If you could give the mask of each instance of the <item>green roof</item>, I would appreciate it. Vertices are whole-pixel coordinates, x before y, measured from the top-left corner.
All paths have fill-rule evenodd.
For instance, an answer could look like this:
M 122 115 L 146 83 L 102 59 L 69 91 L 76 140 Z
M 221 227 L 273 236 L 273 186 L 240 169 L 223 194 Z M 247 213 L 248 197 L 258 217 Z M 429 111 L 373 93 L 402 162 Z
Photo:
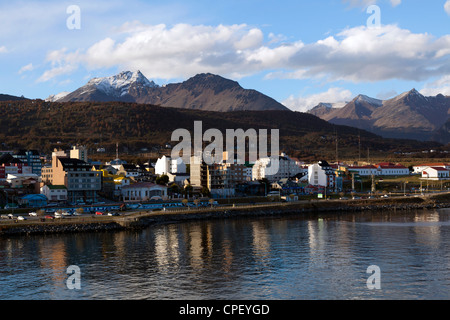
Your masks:
M 48 188 L 52 190 L 61 189 L 65 189 L 67 188 L 63 185 L 47 185 Z

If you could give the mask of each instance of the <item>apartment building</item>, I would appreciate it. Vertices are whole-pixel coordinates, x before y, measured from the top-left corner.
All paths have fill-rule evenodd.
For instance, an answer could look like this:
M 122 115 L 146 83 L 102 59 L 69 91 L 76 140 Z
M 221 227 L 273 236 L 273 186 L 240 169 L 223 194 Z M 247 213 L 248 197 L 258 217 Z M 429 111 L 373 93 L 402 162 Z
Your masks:
M 67 189 L 67 195 L 68 201 L 74 202 L 77 201 L 85 201 L 90 200 L 95 201 L 97 197 L 97 192 L 102 189 L 102 172 L 91 170 L 91 166 L 87 163 L 81 160 L 55 156 L 52 160 L 52 166 L 43 168 L 42 171 L 43 176 L 42 177 L 43 181 L 52 185 L 64 185 Z

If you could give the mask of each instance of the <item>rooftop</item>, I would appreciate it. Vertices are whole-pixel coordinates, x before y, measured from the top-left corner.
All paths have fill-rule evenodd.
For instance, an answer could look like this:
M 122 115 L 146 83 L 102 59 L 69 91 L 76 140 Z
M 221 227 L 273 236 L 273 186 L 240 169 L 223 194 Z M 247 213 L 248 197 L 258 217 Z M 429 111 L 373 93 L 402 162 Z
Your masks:
M 149 182 L 138 182 L 140 183 L 136 183 L 126 186 L 124 186 L 123 189 L 128 189 L 133 188 L 131 189 L 142 188 L 151 188 L 155 187 L 166 188 L 168 187 L 164 186 Z

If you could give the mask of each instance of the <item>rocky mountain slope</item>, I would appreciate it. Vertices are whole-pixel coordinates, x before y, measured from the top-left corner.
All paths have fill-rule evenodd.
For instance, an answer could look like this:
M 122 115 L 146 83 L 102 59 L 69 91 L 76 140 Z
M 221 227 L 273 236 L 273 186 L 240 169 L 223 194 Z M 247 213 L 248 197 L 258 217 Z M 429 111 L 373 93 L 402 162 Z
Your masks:
M 450 97 L 446 97 L 442 95 L 438 95 L 434 97 L 425 97 L 414 89 L 388 100 L 380 100 L 361 95 L 358 96 L 342 108 L 324 108 L 322 103 L 308 112 L 332 123 L 351 126 L 371 131 L 384 137 L 393 138 L 404 138 L 425 141 L 432 139 L 445 143 L 449 143 L 448 139 L 441 139 L 437 137 L 439 129 L 443 127 L 450 115 Z
M 149 80 L 140 72 L 131 72 L 127 71 L 111 77 L 92 79 L 84 86 L 68 94 L 61 94 L 49 97 L 46 101 L 59 102 L 74 102 L 78 101 L 91 102 L 108 102 L 112 101 L 129 102 L 134 102 L 142 104 L 149 104 L 187 109 L 224 112 L 251 110 L 255 111 L 270 110 L 289 110 L 287 108 L 273 99 L 255 90 L 244 89 L 237 82 L 212 74 L 199 74 L 181 83 L 177 83 L 160 86 Z

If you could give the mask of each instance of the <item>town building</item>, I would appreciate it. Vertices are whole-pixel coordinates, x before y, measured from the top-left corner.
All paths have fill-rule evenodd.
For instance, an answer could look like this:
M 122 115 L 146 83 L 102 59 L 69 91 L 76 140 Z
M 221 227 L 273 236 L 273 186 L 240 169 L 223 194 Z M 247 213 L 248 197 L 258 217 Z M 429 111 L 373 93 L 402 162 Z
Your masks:
M 275 173 L 272 167 L 273 158 L 269 157 L 258 159 L 255 163 L 252 169 L 252 180 L 261 180 L 265 178 L 271 182 L 275 182 L 282 179 L 286 178 L 290 178 L 304 171 L 300 164 L 298 160 L 293 160 L 285 154 L 283 152 L 279 158 L 279 164 L 278 169 Z
M 19 205 L 23 207 L 32 208 L 41 208 L 47 206 L 48 202 L 46 196 L 41 194 L 29 194 L 22 197 L 18 200 Z
M 413 167 L 413 173 L 418 174 L 422 174 L 422 172 L 426 169 L 430 167 L 436 167 L 443 168 L 449 170 L 450 170 L 450 163 L 425 163 L 427 164 L 422 164 L 414 166 Z
M 123 187 L 121 191 L 122 197 L 124 201 L 148 201 L 152 199 L 160 198 L 164 200 L 167 199 L 168 194 L 167 190 L 169 189 L 167 187 L 148 182 L 142 182 L 140 183 L 136 183 L 128 185 Z
M 78 159 L 88 163 L 88 151 L 86 147 L 84 146 L 80 146 L 76 145 L 78 146 L 73 146 L 73 148 L 74 149 L 70 150 L 70 158 L 74 159 Z
M 347 168 L 347 172 L 351 174 L 354 173 L 360 176 L 368 177 L 374 175 L 378 175 L 378 168 L 372 165 L 367 165 L 365 166 L 350 166 Z
M 450 178 L 450 170 L 440 167 L 426 167 L 422 172 L 422 177 L 423 179 L 432 180 L 449 180 Z
M 410 173 L 409 169 L 404 166 L 400 164 L 386 163 L 380 163 L 375 165 L 377 169 L 377 175 L 380 176 L 402 176 L 409 175 Z
M 81 160 L 55 156 L 52 160 L 52 166 L 43 168 L 43 183 L 54 185 L 63 185 L 67 188 L 68 196 L 68 200 L 72 202 L 81 201 L 86 201 L 90 200 L 95 202 L 97 198 L 97 192 L 102 190 L 102 173 L 98 171 L 92 171 L 89 164 Z
M 141 170 L 137 165 L 133 164 L 121 164 L 117 172 L 118 175 L 122 175 L 126 177 L 130 178 L 134 180 L 142 174 Z
M 41 175 L 42 163 L 40 155 L 38 151 L 36 150 L 28 150 L 30 151 L 23 150 L 19 150 L 17 153 L 13 154 L 13 157 L 20 160 L 21 162 L 31 168 L 31 172 L 39 176 Z
M 155 165 L 155 174 L 158 175 L 165 175 L 169 173 L 175 174 L 176 173 L 186 173 L 186 165 L 183 161 L 182 158 L 173 159 L 164 155 L 164 156 L 158 159 Z
M 204 187 L 207 187 L 213 197 L 227 197 L 234 196 L 237 185 L 247 181 L 246 168 L 244 164 L 239 164 L 236 158 L 232 162 L 228 158 L 228 153 L 224 152 L 221 163 L 207 164 L 198 156 L 192 156 L 190 163 L 190 181 L 192 186 L 200 190 Z
M 10 154 L 5 154 L 0 157 L 0 180 L 5 180 L 9 174 L 17 175 L 18 174 L 32 174 L 32 168 L 30 167 L 25 163 L 24 163 L 19 159 L 15 158 Z
M 8 174 L 6 178 L 6 182 L 10 183 L 11 188 L 18 189 L 26 189 L 34 193 L 39 193 L 39 182 L 40 180 L 38 175 L 30 173 L 31 174 Z
M 310 185 L 315 186 L 321 186 L 333 189 L 336 187 L 336 175 L 335 171 L 329 163 L 325 161 L 320 161 L 317 163 L 313 164 L 308 167 L 308 181 Z
M 44 186 L 40 188 L 40 193 L 44 195 L 45 195 L 49 202 L 64 202 L 68 200 L 68 195 L 67 188 L 63 185 L 44 185 Z

